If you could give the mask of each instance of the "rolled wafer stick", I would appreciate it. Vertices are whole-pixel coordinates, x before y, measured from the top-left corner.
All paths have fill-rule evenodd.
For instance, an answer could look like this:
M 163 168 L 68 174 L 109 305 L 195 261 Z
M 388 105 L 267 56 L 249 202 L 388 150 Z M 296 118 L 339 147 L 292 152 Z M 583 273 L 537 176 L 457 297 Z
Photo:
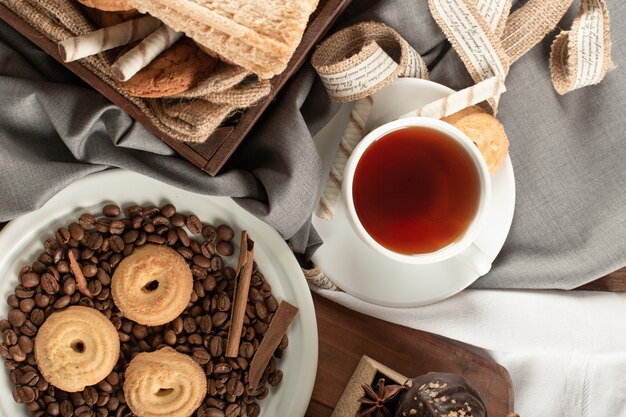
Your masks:
M 91 32 L 75 37 L 70 38 L 58 43 L 59 52 L 64 62 L 71 62 L 86 57 L 94 55 L 101 52 L 139 40 L 144 38 L 156 30 L 162 25 L 161 21 L 151 16 L 144 16 L 139 18 L 130 20 L 119 24 Z
M 353 150 L 365 135 L 365 126 L 371 112 L 373 104 L 373 100 L 371 96 L 357 100 L 353 109 L 350 114 L 349 120 L 341 140 L 337 154 L 321 196 L 317 206 L 316 215 L 325 220 L 332 220 L 334 217 L 334 210 L 340 197 L 341 184 L 346 163 Z
M 430 103 L 423 107 L 414 111 L 404 114 L 400 118 L 414 117 L 416 116 L 433 118 L 438 119 L 448 116 L 466 108 L 492 98 L 499 97 L 506 89 L 505 85 L 500 77 L 492 77 L 462 90 L 453 93 L 443 98 Z
M 118 59 L 112 66 L 112 73 L 115 78 L 120 81 L 127 81 L 156 58 L 162 52 L 170 47 L 183 36 L 183 32 L 177 32 L 165 25 L 163 25 L 148 36 L 135 47 Z

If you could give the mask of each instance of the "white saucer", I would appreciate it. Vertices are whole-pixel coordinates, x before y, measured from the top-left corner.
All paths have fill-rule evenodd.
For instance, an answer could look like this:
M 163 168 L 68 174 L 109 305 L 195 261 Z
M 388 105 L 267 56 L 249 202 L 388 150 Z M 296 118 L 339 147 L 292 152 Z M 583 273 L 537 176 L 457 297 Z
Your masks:
M 479 276 L 454 258 L 436 264 L 426 265 L 412 265 L 395 262 L 378 253 L 362 242 L 352 228 L 342 202 L 335 208 L 335 218 L 331 221 L 325 221 L 313 215 L 313 224 L 325 242 L 312 258 L 331 281 L 346 292 L 368 302 L 389 307 L 414 307 L 436 302 L 456 294 L 474 282 Z M 367 131 L 453 92 L 448 87 L 426 80 L 401 78 L 375 95 L 372 113 L 367 126 Z M 492 199 L 487 219 L 479 236 L 475 242 L 493 262 L 506 240 L 512 221 L 515 202 L 515 180 L 511 161 L 508 156 L 505 163 L 492 177 Z M 345 105 L 331 122 L 314 137 L 323 161 L 325 172 L 329 171 L 352 105 Z
M 303 416 L 308 406 L 316 375 L 318 351 L 317 327 L 311 294 L 296 259 L 277 231 L 240 207 L 228 197 L 210 197 L 182 190 L 136 173 L 120 170 L 111 170 L 101 173 L 90 175 L 70 185 L 52 198 L 41 208 L 9 223 L 0 233 L 0 317 L 6 317 L 8 310 L 6 299 L 17 283 L 17 273 L 22 265 L 31 264 L 42 250 L 44 240 L 53 234 L 57 228 L 68 224 L 85 211 L 96 213 L 102 208 L 103 203 L 112 201 L 124 206 L 132 203 L 161 205 L 171 201 L 183 213 L 195 213 L 201 220 L 217 225 L 225 222 L 233 227 L 236 237 L 240 236 L 241 229 L 245 228 L 255 242 L 255 259 L 277 298 L 291 303 L 299 308 L 299 314 L 288 330 L 289 346 L 279 363 L 279 367 L 284 373 L 283 381 L 277 388 L 272 388 L 269 396 L 261 402 L 261 417 L 292 416 Z M 10 382 L 5 367 L 0 366 L 0 417 L 26 417 L 31 414 L 12 399 Z M 236 266 L 236 255 L 225 261 L 232 266 Z M 237 254 L 239 238 L 234 239 Z

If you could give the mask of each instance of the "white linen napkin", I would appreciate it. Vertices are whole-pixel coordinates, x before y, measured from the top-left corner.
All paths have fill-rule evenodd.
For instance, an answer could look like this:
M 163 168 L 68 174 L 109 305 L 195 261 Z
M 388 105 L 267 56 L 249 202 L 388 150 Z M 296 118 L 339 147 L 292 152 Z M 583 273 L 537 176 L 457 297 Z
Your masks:
M 626 294 L 602 292 L 560 291 L 467 290 L 451 298 L 431 306 L 404 309 L 381 307 L 366 303 L 342 292 L 312 288 L 318 293 L 338 303 L 355 310 L 381 319 L 444 336 L 480 347 L 497 362 L 507 368 L 512 378 L 515 392 L 515 410 L 522 417 L 626 417 L 626 330 L 624 326 L 626 315 Z

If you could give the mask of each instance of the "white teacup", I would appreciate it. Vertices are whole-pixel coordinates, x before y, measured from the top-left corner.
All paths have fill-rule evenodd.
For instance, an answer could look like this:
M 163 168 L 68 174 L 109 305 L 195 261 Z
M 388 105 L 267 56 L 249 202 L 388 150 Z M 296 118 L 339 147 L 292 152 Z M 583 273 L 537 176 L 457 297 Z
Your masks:
M 481 276 L 487 273 L 491 267 L 491 263 L 489 259 L 474 243 L 482 227 L 491 198 L 491 181 L 488 169 L 478 149 L 470 139 L 461 131 L 448 123 L 434 119 L 422 117 L 414 117 L 397 120 L 387 123 L 371 131 L 355 148 L 346 164 L 342 186 L 342 191 L 346 209 L 354 229 L 362 240 L 376 251 L 391 259 L 401 262 L 413 264 L 429 264 L 443 261 L 453 257 L 457 257 L 471 267 Z M 435 130 L 443 134 L 461 146 L 468 154 L 476 169 L 479 186 L 479 194 L 478 207 L 474 216 L 465 231 L 457 240 L 438 250 L 429 253 L 409 254 L 397 253 L 385 247 L 379 243 L 368 233 L 358 217 L 353 198 L 353 183 L 355 172 L 361 158 L 370 145 L 393 131 L 410 127 L 421 127 Z

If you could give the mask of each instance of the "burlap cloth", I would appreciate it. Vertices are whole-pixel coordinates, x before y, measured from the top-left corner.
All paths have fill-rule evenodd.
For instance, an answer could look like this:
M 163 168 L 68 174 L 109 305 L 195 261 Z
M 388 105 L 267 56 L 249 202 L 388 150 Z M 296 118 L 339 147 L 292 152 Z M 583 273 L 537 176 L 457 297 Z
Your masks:
M 208 139 L 212 132 L 229 116 L 239 109 L 247 108 L 270 93 L 270 81 L 256 79 L 252 82 L 241 83 L 246 79 L 251 77 L 251 73 L 239 67 L 221 62 L 210 77 L 192 89 L 167 98 L 145 99 L 134 97 L 119 88 L 110 71 L 111 62 L 104 53 L 81 59 L 80 63 L 138 107 L 156 126 L 173 138 L 189 142 L 202 142 Z M 7 7 L 47 38 L 58 42 L 96 29 L 78 7 L 76 2 L 71 0 L 0 0 Z

